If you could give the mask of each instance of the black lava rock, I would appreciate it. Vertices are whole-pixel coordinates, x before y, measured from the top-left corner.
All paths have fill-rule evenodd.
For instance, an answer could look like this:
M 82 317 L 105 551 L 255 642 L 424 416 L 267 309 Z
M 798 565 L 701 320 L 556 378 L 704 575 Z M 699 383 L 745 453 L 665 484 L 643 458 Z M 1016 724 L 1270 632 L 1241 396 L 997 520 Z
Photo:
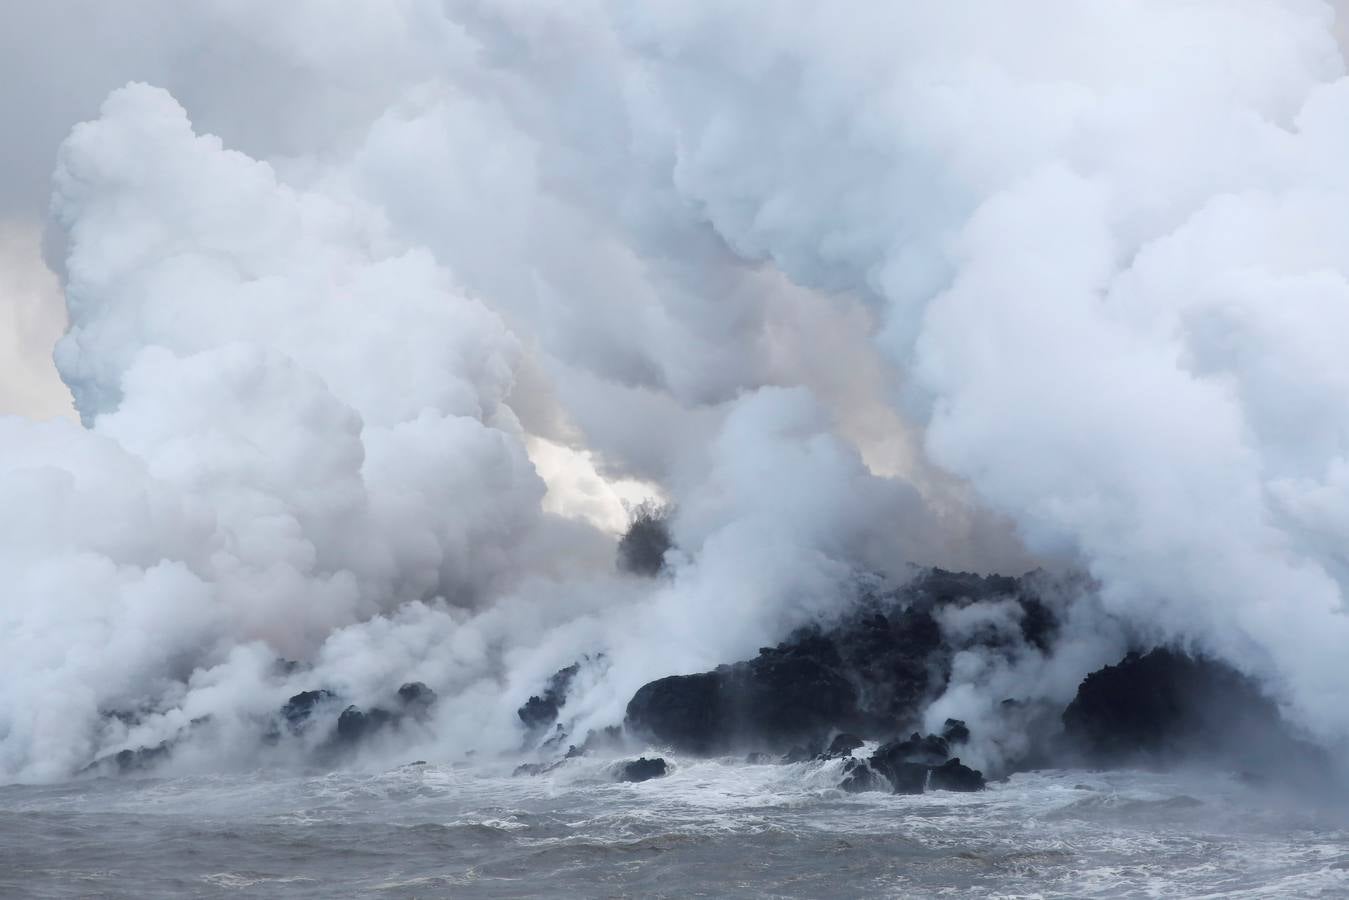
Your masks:
M 895 793 L 917 794 L 929 790 L 980 790 L 985 786 L 982 773 L 965 766 L 957 759 L 948 758 L 949 744 L 946 738 L 931 734 L 924 736 L 914 732 L 908 739 L 892 741 L 878 748 L 869 761 L 870 769 L 886 777 Z
M 664 776 L 667 774 L 667 764 L 663 758 L 641 758 L 625 763 L 619 771 L 618 782 L 640 782 Z
M 839 787 L 846 792 L 857 793 L 877 791 L 888 792 L 893 792 L 892 784 L 886 777 L 876 772 L 868 763 L 861 760 L 849 758 L 844 766 L 844 777 Z
M 1161 767 L 1183 762 L 1196 762 L 1314 782 L 1329 777 L 1331 765 L 1323 752 L 1295 735 L 1274 704 L 1253 681 L 1222 662 L 1162 648 L 1141 655 L 1135 653 L 1086 677 L 1062 717 L 1067 741 L 1090 764 L 1102 766 L 1134 765 Z
M 171 743 L 167 741 L 151 747 L 129 748 L 115 753 L 101 756 L 78 771 L 82 775 L 96 774 L 101 775 L 125 774 L 145 771 L 168 759 L 171 753 Z
M 155 746 L 132 749 L 125 749 L 115 754 L 114 759 L 120 773 L 146 770 L 165 760 L 169 757 L 171 751 L 168 741 Z
M 339 717 L 334 738 L 341 743 L 353 744 L 372 735 L 386 726 L 396 722 L 398 716 L 388 711 L 377 707 L 372 709 L 367 714 L 354 705 L 346 708 Z
M 630 701 L 627 711 L 629 723 L 659 741 L 685 751 L 704 754 L 726 751 L 745 744 L 787 745 L 799 740 L 819 744 L 841 714 L 846 715 L 857 706 L 858 694 L 853 684 L 838 671 L 836 652 L 826 641 L 816 638 L 761 652 L 758 659 L 702 674 L 670 677 L 644 685 Z
M 323 702 L 335 697 L 333 693 L 327 690 L 321 689 L 302 692 L 292 696 L 281 709 L 281 714 L 292 731 L 298 731 L 306 724 L 314 712 Z
M 970 792 L 982 790 L 986 787 L 982 773 L 963 765 L 958 758 L 953 758 L 938 766 L 931 767 L 928 782 L 928 789 Z
M 405 713 L 418 717 L 424 716 L 437 699 L 435 692 L 422 682 L 404 683 L 398 690 L 398 697 Z
M 934 570 L 921 574 L 899 591 L 863 598 L 856 610 L 835 626 L 804 628 L 776 647 L 761 649 L 757 657 L 701 673 L 666 677 L 642 686 L 628 703 L 626 724 L 633 733 L 688 753 L 714 754 L 746 749 L 781 750 L 794 744 L 822 747 L 831 733 L 847 732 L 864 739 L 879 739 L 894 733 L 895 726 L 917 721 L 925 704 L 945 687 L 953 648 L 945 644 L 935 614 L 941 607 L 1009 597 L 1021 603 L 1023 636 L 995 635 L 998 651 L 1013 654 L 1050 636 L 1056 627 L 1052 615 L 1021 579 L 979 576 Z
M 950 745 L 965 743 L 970 739 L 970 731 L 964 721 L 948 718 L 944 724 L 941 737 Z
M 206 715 L 192 720 L 176 734 L 154 745 L 129 748 L 99 757 L 79 771 L 79 774 L 123 774 L 146 771 L 156 767 L 169 759 L 177 745 L 196 730 L 209 724 L 212 716 Z
M 575 663 L 560 670 L 551 676 L 542 695 L 531 696 L 517 711 L 518 717 L 531 732 L 537 733 L 551 726 L 556 720 L 572 682 L 580 668 L 579 663 Z
M 949 744 L 944 738 L 931 734 L 923 736 L 915 732 L 907 739 L 889 742 L 878 749 L 874 757 L 920 763 L 926 765 L 938 765 L 949 757 Z
M 930 748 L 925 746 L 925 739 L 916 733 L 911 738 L 887 743 L 878 748 L 870 759 L 870 765 L 873 770 L 887 779 L 896 793 L 922 793 L 926 788 L 929 766 L 934 756 Z M 947 756 L 942 752 L 938 761 L 943 761 Z
M 873 770 L 884 776 L 888 781 L 894 793 L 905 794 L 921 794 L 926 790 L 930 767 L 919 763 L 896 761 L 878 761 L 873 757 L 871 765 Z
M 826 760 L 851 756 L 853 751 L 863 746 L 865 742 L 860 737 L 846 733 L 841 733 L 836 736 L 822 755 Z

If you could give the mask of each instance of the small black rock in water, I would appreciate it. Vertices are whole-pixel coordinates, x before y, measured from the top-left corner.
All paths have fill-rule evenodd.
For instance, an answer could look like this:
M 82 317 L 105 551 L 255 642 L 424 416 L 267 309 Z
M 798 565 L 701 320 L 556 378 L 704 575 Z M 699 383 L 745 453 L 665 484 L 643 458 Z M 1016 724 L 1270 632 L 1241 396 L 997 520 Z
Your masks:
M 822 755 L 826 759 L 833 759 L 851 756 L 853 751 L 863 746 L 865 742 L 858 736 L 846 733 L 841 733 L 836 736 Z
M 892 741 L 878 748 L 875 755 L 888 759 L 916 762 L 926 765 L 937 765 L 949 758 L 950 750 L 948 742 L 942 737 L 931 734 L 923 736 L 915 732 L 907 739 Z
M 944 737 L 931 734 L 924 736 L 914 733 L 909 738 L 890 742 L 877 749 L 869 761 L 871 769 L 885 777 L 896 793 L 917 794 L 929 790 L 948 790 L 971 791 L 984 789 L 984 779 L 981 773 L 961 764 L 958 758 L 948 758 L 949 744 Z
M 642 758 L 625 763 L 620 770 L 618 781 L 623 782 L 641 782 L 667 775 L 667 764 L 663 758 Z
M 889 780 L 872 769 L 868 763 L 851 757 L 846 761 L 843 772 L 845 776 L 840 785 L 841 789 L 849 793 L 857 793 L 877 791 L 886 792 L 892 792 L 893 788 Z
M 928 782 L 928 789 L 970 792 L 982 790 L 986 787 L 982 773 L 963 765 L 958 758 L 953 758 L 938 766 L 931 767 Z
M 124 773 L 135 771 L 144 771 L 167 759 L 171 752 L 168 742 L 164 742 L 152 747 L 145 747 L 134 749 L 125 749 L 115 754 L 114 758 L 119 772 Z

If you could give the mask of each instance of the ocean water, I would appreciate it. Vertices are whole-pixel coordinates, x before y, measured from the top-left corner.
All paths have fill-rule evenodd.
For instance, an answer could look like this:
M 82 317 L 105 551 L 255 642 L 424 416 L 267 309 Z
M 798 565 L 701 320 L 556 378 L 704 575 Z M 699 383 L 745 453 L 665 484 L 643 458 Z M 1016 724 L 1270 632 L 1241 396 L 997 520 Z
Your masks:
M 1231 779 L 1127 772 L 1050 771 L 1017 775 L 978 794 L 847 795 L 834 788 L 839 763 L 755 766 L 728 760 L 674 760 L 669 777 L 639 784 L 613 784 L 611 761 L 578 759 L 543 777 L 521 777 L 470 768 L 414 764 L 383 772 L 259 773 L 177 778 L 102 778 L 59 785 L 0 787 L 0 898 L 664 897 L 1319 897 L 1349 896 L 1349 827 L 1341 813 L 1286 800 Z

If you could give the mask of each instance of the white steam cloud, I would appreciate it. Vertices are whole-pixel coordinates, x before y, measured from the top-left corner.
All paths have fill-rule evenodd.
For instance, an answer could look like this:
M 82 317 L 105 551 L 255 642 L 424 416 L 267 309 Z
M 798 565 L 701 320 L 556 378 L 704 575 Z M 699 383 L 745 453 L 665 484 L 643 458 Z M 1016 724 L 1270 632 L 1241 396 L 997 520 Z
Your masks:
M 873 4 L 475 0 L 314 3 L 53 0 L 0 11 L 4 74 L 0 113 L 11 127 L 0 214 L 34 228 L 53 165 L 46 257 L 61 277 L 70 324 L 54 355 L 82 422 L 0 421 L 0 779 L 61 779 L 106 753 L 186 735 L 174 764 L 204 768 L 300 751 L 258 740 L 266 719 L 296 691 L 324 686 L 359 704 L 383 703 L 402 681 L 426 681 L 442 698 L 402 751 L 449 755 L 519 746 L 515 707 L 557 669 L 590 655 L 569 710 L 580 730 L 612 724 L 645 679 L 738 659 L 804 621 L 832 614 L 860 571 L 902 579 L 909 563 L 1018 572 L 1039 563 L 1085 570 L 1093 585 L 1063 598 L 1068 634 L 1057 657 L 1007 665 L 967 654 L 933 713 L 986 722 L 1006 695 L 1064 699 L 1084 672 L 1119 654 L 1124 632 L 1192 643 L 1266 679 L 1300 722 L 1329 742 L 1349 737 L 1343 694 L 1349 523 L 1349 356 L 1349 91 L 1330 5 L 1312 0 Z M 668 577 L 643 581 L 614 571 L 618 505 L 650 492 L 678 505 Z M 942 622 L 947 630 L 1011 627 L 997 603 Z

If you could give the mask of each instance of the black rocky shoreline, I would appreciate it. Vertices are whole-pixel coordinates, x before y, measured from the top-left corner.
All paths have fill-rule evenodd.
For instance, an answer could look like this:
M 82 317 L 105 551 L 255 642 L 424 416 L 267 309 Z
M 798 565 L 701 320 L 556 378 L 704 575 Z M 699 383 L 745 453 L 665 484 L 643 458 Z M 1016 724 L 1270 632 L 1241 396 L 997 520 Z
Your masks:
M 622 737 L 687 756 L 745 755 L 746 763 L 788 763 L 845 758 L 840 789 L 918 794 L 930 790 L 975 791 L 986 787 L 985 774 L 964 764 L 957 753 L 972 739 L 966 723 L 949 718 L 939 735 L 916 730 L 928 708 L 949 683 L 953 654 L 972 648 L 1013 659 L 1019 654 L 1050 652 L 1061 624 L 1041 595 L 1038 572 L 1017 579 L 929 569 L 895 592 L 865 595 L 851 613 L 831 625 L 806 627 L 754 657 L 698 673 L 666 676 L 643 685 L 629 701 L 623 726 L 572 744 L 561 720 L 577 664 L 557 672 L 518 712 L 538 753 L 558 759 L 521 766 L 517 774 L 538 774 L 601 746 L 622 747 Z M 1131 652 L 1120 661 L 1087 675 L 1066 708 L 1007 697 L 1002 711 L 1029 739 L 993 778 L 1037 768 L 1062 767 L 1159 769 L 1192 766 L 1236 772 L 1248 780 L 1319 789 L 1336 779 L 1329 755 L 1296 734 L 1258 684 L 1223 662 L 1164 645 Z M 956 642 L 944 634 L 938 619 L 947 612 L 990 601 L 1008 606 L 1016 629 L 975 629 Z
M 544 774 L 581 755 L 620 756 L 609 769 L 615 781 L 644 781 L 665 776 L 671 767 L 663 757 L 620 759 L 634 747 L 662 748 L 684 757 L 738 756 L 750 764 L 789 764 L 817 760 L 841 760 L 839 788 L 848 792 L 882 791 L 911 794 L 933 790 L 974 791 L 1017 771 L 1046 767 L 1149 768 L 1195 765 L 1238 772 L 1249 778 L 1316 788 L 1333 780 L 1333 767 L 1326 753 L 1297 736 L 1257 684 L 1224 663 L 1167 647 L 1149 647 L 1086 676 L 1066 708 L 1009 697 L 1002 703 L 1005 725 L 1027 737 L 1000 771 L 985 774 L 962 763 L 960 753 L 974 738 L 965 722 L 947 719 L 939 734 L 921 732 L 926 712 L 949 684 L 954 654 L 969 649 L 1015 661 L 1020 654 L 1050 653 L 1062 627 L 1051 605 L 1042 600 L 1044 580 L 1037 572 L 1016 579 L 928 569 L 897 590 L 864 592 L 854 607 L 836 621 L 802 628 L 777 645 L 761 648 L 755 657 L 696 673 L 670 675 L 644 684 L 628 702 L 623 724 L 581 736 L 569 733 L 566 705 L 581 667 L 604 657 L 584 658 L 556 672 L 516 712 L 524 733 L 518 776 Z M 362 709 L 321 686 L 293 695 L 265 727 L 260 739 L 273 745 L 288 737 L 304 738 L 318 764 L 337 764 L 373 738 L 426 722 L 438 698 L 427 685 L 416 682 L 401 685 L 384 704 Z M 176 740 L 130 749 L 95 760 L 85 773 L 109 774 L 153 769 L 171 756 Z M 943 630 L 941 618 L 970 610 L 976 603 L 1000 609 L 997 626 Z M 177 740 L 210 723 L 197 719 Z

